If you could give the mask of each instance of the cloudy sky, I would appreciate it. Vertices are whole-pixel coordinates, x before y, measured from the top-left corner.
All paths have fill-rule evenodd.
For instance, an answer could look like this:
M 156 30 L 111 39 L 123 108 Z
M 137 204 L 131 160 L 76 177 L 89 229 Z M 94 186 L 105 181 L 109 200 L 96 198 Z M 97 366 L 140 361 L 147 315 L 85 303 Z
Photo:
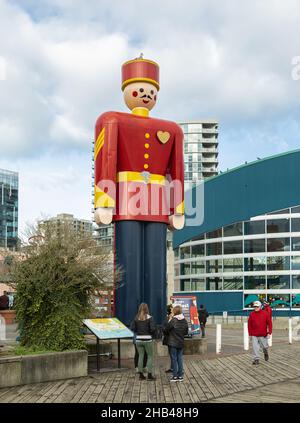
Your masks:
M 300 128 L 300 81 L 292 77 L 293 65 L 300 54 L 300 6 L 298 0 L 222 0 L 138 0 L 0 0 L 0 66 L 5 62 L 5 80 L 0 80 L 0 168 L 19 171 L 20 181 L 20 208 L 19 215 L 21 232 L 26 221 L 30 222 L 42 215 L 54 215 L 60 212 L 70 212 L 81 218 L 91 218 L 91 143 L 95 121 L 98 115 L 107 110 L 126 111 L 120 88 L 120 70 L 122 62 L 135 57 L 143 51 L 145 57 L 158 61 L 161 69 L 161 87 L 158 104 L 151 115 L 177 121 L 217 118 L 219 122 L 219 169 L 224 170 L 263 157 L 298 148 Z

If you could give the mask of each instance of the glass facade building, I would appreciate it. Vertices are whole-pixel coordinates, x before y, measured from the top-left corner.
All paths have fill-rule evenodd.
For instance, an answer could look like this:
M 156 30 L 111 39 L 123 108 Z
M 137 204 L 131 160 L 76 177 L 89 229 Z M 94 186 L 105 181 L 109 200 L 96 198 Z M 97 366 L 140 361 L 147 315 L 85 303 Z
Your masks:
M 175 281 L 175 292 L 240 292 L 243 296 L 243 309 L 250 308 L 254 298 L 267 299 L 275 308 L 286 309 L 300 309 L 300 205 L 254 217 L 247 221 L 238 222 L 195 237 L 179 246 L 175 251 L 174 273 Z
M 179 123 L 184 133 L 184 154 L 185 190 L 190 189 L 202 180 L 206 178 L 217 174 L 218 162 L 218 122 L 214 120 L 204 120 L 206 121 L 185 122 Z
M 18 241 L 18 187 L 19 183 L 18 178 L 18 174 L 19 173 L 0 169 L 0 248 L 16 249 Z

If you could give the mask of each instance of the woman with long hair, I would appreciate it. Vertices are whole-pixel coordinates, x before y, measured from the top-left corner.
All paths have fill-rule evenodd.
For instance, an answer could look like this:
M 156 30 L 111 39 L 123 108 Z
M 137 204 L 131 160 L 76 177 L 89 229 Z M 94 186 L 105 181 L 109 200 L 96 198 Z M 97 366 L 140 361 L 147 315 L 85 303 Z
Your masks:
M 146 365 L 148 373 L 148 380 L 155 380 L 155 378 L 152 373 L 153 373 L 153 336 L 155 332 L 156 328 L 153 317 L 150 315 L 148 305 L 145 303 L 141 303 L 139 307 L 138 312 L 135 318 L 131 324 L 131 330 L 135 333 L 136 339 L 136 346 L 138 353 L 138 370 L 140 375 L 139 379 L 142 380 L 146 379 L 143 373 L 143 365 L 144 355 L 146 351 L 147 357 L 147 363 Z

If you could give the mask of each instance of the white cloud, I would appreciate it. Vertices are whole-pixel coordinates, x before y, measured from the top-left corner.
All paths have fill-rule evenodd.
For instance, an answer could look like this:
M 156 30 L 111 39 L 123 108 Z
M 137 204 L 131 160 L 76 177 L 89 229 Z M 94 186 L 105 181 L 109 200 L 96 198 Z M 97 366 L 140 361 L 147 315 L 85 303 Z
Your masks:
M 108 0 L 72 0 L 0 0 L 0 55 L 6 59 L 6 80 L 0 82 L 0 162 L 12 170 L 18 162 L 25 173 L 23 213 L 27 216 L 40 214 L 31 205 L 32 194 L 29 187 L 35 181 L 38 187 L 35 194 L 43 199 L 41 210 L 65 211 L 71 204 L 79 215 L 85 214 L 86 203 L 81 201 L 81 210 L 68 196 L 69 191 L 62 174 L 72 175 L 72 170 L 64 167 L 77 155 L 87 160 L 81 170 L 83 180 L 90 184 L 90 164 L 89 157 L 95 120 L 100 113 L 109 110 L 125 110 L 120 89 L 120 74 L 122 62 L 143 52 L 146 57 L 159 61 L 161 68 L 161 87 L 158 104 L 152 115 L 177 120 L 213 117 L 220 121 L 220 169 L 236 165 L 241 162 L 296 147 L 298 142 L 298 118 L 300 106 L 300 82 L 291 78 L 291 59 L 299 55 L 300 11 L 297 0 L 274 0 L 243 2 L 236 0 L 219 1 L 215 0 L 166 0 L 162 1 Z M 50 187 L 53 179 L 59 190 L 60 196 Z M 86 189 L 82 184 L 77 186 L 77 191 Z M 63 196 L 64 188 L 68 194 Z

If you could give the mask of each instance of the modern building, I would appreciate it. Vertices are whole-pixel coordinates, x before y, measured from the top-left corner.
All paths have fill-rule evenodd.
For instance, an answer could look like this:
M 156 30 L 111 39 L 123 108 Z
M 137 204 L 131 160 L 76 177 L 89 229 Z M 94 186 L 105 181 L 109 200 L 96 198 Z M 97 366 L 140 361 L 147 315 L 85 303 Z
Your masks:
M 18 189 L 19 183 L 18 174 L 19 173 L 0 169 L 0 248 L 7 248 L 13 250 L 17 248 L 18 240 Z
M 63 231 L 71 229 L 77 237 L 91 237 L 93 232 L 93 226 L 91 221 L 80 219 L 75 218 L 72 214 L 63 213 L 59 214 L 55 217 L 41 221 L 38 226 L 41 231 L 49 231 L 49 233 L 55 234 L 59 237 L 63 237 Z
M 300 149 L 250 163 L 208 179 L 204 183 L 204 204 L 197 203 L 197 209 L 203 208 L 204 220 L 194 227 L 190 222 L 183 230 L 175 232 L 173 236 L 175 285 L 174 292 L 186 295 L 195 294 L 200 302 L 205 304 L 211 313 L 224 311 L 240 314 L 244 314 L 256 298 L 267 299 L 280 314 L 292 313 L 300 315 L 300 187 L 298 183 L 300 163 Z M 197 187 L 186 192 L 186 201 L 196 195 Z
M 191 188 L 204 179 L 216 175 L 218 172 L 218 122 L 215 120 L 201 120 L 197 121 L 180 122 L 180 125 L 184 133 L 184 152 L 185 188 L 186 190 Z

